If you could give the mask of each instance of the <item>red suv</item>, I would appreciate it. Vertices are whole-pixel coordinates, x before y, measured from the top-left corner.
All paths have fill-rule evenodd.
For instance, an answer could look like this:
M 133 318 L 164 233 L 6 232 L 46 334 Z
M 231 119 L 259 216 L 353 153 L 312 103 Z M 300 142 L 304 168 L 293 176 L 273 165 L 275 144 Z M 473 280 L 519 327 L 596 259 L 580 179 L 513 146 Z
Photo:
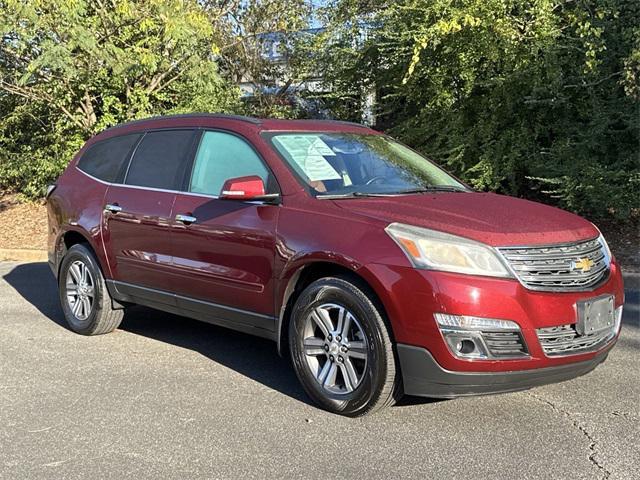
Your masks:
M 402 393 L 441 398 L 512 391 L 569 379 L 589 372 L 605 359 L 619 335 L 624 296 L 621 270 L 595 225 L 571 213 L 530 201 L 473 190 L 409 148 L 380 133 L 360 125 L 334 121 L 296 121 L 199 114 L 153 118 L 113 127 L 89 140 L 48 193 L 50 265 L 58 280 L 61 304 L 70 328 L 85 335 L 102 334 L 117 329 L 127 305 L 140 304 L 272 339 L 281 353 L 290 355 L 299 380 L 310 397 L 326 410 L 350 416 L 362 415 L 394 402 Z

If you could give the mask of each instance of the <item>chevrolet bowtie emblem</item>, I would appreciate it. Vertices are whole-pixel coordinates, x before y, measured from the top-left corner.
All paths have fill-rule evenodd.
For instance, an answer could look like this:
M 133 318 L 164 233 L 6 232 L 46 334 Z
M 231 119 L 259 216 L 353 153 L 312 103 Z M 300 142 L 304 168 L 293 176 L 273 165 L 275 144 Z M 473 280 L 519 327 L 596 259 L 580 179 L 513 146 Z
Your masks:
M 581 273 L 586 273 L 590 271 L 594 264 L 594 263 L 591 259 L 587 258 L 582 258 L 575 261 L 574 261 L 572 266 L 574 270 L 580 270 L 583 272 Z

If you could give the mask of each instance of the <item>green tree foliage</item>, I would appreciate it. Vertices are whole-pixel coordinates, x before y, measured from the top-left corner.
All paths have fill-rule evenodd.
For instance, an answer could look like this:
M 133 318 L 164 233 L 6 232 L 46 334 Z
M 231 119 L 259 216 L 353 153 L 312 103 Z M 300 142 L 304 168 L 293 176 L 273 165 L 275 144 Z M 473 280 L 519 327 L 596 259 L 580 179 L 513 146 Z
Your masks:
M 378 125 L 452 169 L 475 187 L 554 201 L 565 207 L 594 217 L 612 215 L 625 219 L 637 207 L 640 196 L 639 144 L 640 56 L 640 3 L 635 0 L 407 0 L 389 1 L 336 0 L 324 10 L 330 28 L 304 51 L 306 74 L 320 71 L 325 80 L 328 102 L 341 116 L 359 120 L 365 92 L 375 91 L 378 99 Z
M 325 85 L 323 98 L 337 118 L 360 120 L 365 99 L 375 91 L 377 125 L 447 166 L 477 188 L 542 199 L 588 215 L 627 217 L 637 207 L 640 194 L 639 148 L 640 88 L 640 1 L 631 0 L 334 0 L 324 4 L 320 17 L 329 27 L 320 35 L 297 35 L 309 22 L 309 1 L 303 0 L 0 0 L 0 189 L 11 189 L 37 198 L 85 140 L 94 133 L 119 122 L 161 113 L 193 111 L 249 112 L 269 116 L 298 115 L 283 100 L 285 90 L 298 82 L 321 77 Z M 259 53 L 269 32 L 284 34 L 288 65 L 266 62 Z M 283 87 L 274 95 L 258 95 L 250 106 L 241 104 L 238 83 L 252 81 L 258 85 L 276 86 Z
M 223 37 L 220 61 L 222 67 L 230 80 L 235 83 L 249 85 L 253 90 L 253 97 L 246 107 L 248 112 L 254 115 L 264 117 L 295 117 L 298 113 L 286 103 L 287 90 L 294 85 L 294 78 L 288 60 L 291 56 L 299 33 L 309 27 L 309 18 L 312 13 L 311 2 L 307 0 L 253 0 L 238 2 L 228 8 L 224 22 L 220 22 L 220 32 Z M 274 61 L 275 55 L 280 55 L 280 60 Z M 263 93 L 264 88 L 271 90 L 268 94 Z M 271 55 L 265 55 L 269 50 Z
M 220 6 L 212 5 L 207 9 L 195 0 L 0 0 L 0 187 L 18 190 L 30 196 L 40 195 L 47 182 L 56 177 L 85 139 L 104 128 L 123 121 L 165 112 L 200 111 L 233 111 L 239 108 L 239 91 L 221 77 L 216 60 L 220 52 L 214 29 L 218 20 L 225 15 Z

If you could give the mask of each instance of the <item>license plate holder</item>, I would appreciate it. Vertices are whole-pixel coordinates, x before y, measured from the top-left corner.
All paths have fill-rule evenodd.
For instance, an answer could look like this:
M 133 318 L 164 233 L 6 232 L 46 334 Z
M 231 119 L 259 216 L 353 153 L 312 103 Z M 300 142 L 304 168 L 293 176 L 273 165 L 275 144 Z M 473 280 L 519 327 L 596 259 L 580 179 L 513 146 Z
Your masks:
M 580 335 L 586 335 L 596 333 L 613 327 L 614 323 L 614 314 L 615 308 L 613 295 L 604 295 L 592 298 L 576 302 L 578 320 L 576 326 L 577 333 Z

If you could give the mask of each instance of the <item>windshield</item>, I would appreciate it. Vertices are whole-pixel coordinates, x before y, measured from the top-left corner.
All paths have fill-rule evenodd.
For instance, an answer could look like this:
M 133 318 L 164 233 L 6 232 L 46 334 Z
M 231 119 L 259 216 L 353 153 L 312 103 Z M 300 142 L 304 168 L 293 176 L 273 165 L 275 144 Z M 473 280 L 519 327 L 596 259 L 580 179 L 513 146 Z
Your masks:
M 298 176 L 310 187 L 312 192 L 319 197 L 331 197 L 365 195 L 385 195 L 404 194 L 436 190 L 454 190 L 467 191 L 466 187 L 447 173 L 414 151 L 387 137 L 382 135 L 343 133 L 278 133 L 271 136 L 272 144 Z

